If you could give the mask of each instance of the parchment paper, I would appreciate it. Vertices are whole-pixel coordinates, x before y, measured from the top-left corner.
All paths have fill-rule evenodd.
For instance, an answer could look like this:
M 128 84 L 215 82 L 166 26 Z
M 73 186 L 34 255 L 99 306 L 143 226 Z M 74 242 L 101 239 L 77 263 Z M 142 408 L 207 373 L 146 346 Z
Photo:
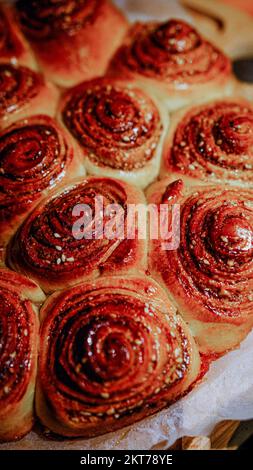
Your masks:
M 75 440 L 53 441 L 41 436 L 36 430 L 32 432 L 22 440 L 16 443 L 0 445 L 0 450 L 7 449 L 25 450 L 29 449 L 42 450 L 72 450 L 112 449 L 135 450 L 165 449 L 172 445 L 177 438 L 187 435 L 208 435 L 217 423 L 225 419 L 232 419 L 241 420 L 253 418 L 253 331 L 241 345 L 240 349 L 234 351 L 212 364 L 211 368 L 201 384 L 188 395 L 169 408 L 151 417 L 123 430 L 90 440 Z M 143 20 L 155 18 L 164 19 L 173 16 L 184 18 L 190 20 L 188 16 L 174 0 L 119 0 L 115 2 L 129 13 L 129 18 L 133 20 L 138 19 Z

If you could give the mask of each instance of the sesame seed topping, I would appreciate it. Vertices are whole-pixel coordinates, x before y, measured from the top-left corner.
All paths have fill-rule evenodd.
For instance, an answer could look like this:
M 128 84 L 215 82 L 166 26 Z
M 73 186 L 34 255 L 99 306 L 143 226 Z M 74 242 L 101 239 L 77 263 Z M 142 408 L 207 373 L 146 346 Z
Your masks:
M 251 201 L 244 201 L 244 203 L 243 203 L 246 208 L 252 208 L 253 206 L 253 202 Z
M 109 416 L 114 415 L 116 410 L 114 409 L 116 408 L 111 408 L 107 410 L 106 414 Z
M 135 344 L 137 345 L 141 345 L 142 343 L 142 341 L 137 339 L 136 341 L 135 339 Z
M 177 358 L 180 354 L 180 348 L 176 348 L 174 352 L 174 353 Z
M 232 260 L 228 260 L 227 263 L 228 266 L 233 267 L 234 265 L 234 261 Z
M 193 171 L 195 170 L 195 168 L 194 164 L 189 164 L 188 168 Z

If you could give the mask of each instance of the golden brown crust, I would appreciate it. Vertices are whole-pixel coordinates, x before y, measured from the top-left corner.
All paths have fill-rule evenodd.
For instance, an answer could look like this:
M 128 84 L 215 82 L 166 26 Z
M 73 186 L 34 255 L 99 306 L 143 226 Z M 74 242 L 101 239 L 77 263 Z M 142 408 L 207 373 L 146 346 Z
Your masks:
M 164 291 L 155 282 L 143 277 L 128 277 L 124 279 L 117 277 L 106 277 L 89 284 L 81 284 L 70 290 L 51 296 L 41 312 L 42 320 L 39 372 L 36 397 L 36 410 L 41 422 L 54 433 L 66 436 L 92 437 L 121 428 L 150 415 L 162 408 L 183 394 L 196 379 L 200 370 L 200 359 L 193 339 L 185 323 L 177 316 Z M 60 366 L 62 373 L 58 373 Z
M 81 181 L 75 181 L 70 185 L 61 187 L 39 205 L 35 209 L 25 221 L 9 245 L 7 251 L 7 263 L 16 270 L 27 275 L 36 280 L 46 292 L 67 288 L 82 281 L 94 279 L 106 273 L 124 274 L 142 271 L 146 270 L 147 240 L 139 238 L 141 223 L 137 220 L 131 237 L 127 238 L 128 229 L 127 208 L 128 204 L 145 204 L 145 199 L 143 193 L 135 187 L 116 179 L 97 177 L 89 177 Z M 117 204 L 118 225 L 113 213 Z M 146 224 L 146 215 L 144 211 L 142 223 Z M 115 229 L 119 229 L 117 237 L 115 233 Z M 87 216 L 87 205 L 90 209 Z M 104 215 L 101 221 L 102 210 Z
M 49 79 L 63 87 L 72 86 L 82 81 L 101 75 L 105 72 L 109 60 L 121 42 L 127 28 L 127 22 L 122 13 L 108 0 L 77 0 L 73 1 L 63 0 L 56 5 L 52 0 L 45 2 L 38 0 L 34 0 L 28 4 L 26 0 L 19 0 L 17 4 L 17 13 L 19 17 L 21 27 L 32 45 L 39 61 Z
M 47 195 L 58 185 L 63 182 L 68 183 L 71 179 L 86 175 L 82 164 L 79 150 L 72 138 L 58 124 L 54 119 L 44 115 L 38 115 L 17 122 L 0 133 L 0 250 L 4 249 L 11 237 L 25 218 L 42 198 Z
M 66 92 L 61 101 L 59 118 L 77 140 L 83 153 L 83 159 L 89 173 L 99 176 L 106 176 L 118 178 L 143 188 L 149 184 L 158 176 L 164 136 L 168 127 L 169 117 L 166 111 L 143 91 L 137 88 L 130 82 L 108 78 L 101 78 L 85 82 Z
M 178 248 L 167 252 L 164 248 L 164 242 L 161 238 L 152 242 L 150 247 L 149 262 L 149 268 L 154 278 L 165 286 L 170 297 L 178 308 L 180 313 L 190 326 L 201 351 L 207 354 L 214 353 L 223 353 L 230 349 L 237 347 L 253 327 L 252 304 L 252 294 L 253 273 L 251 240 L 253 227 L 253 191 L 229 186 L 211 186 L 204 188 L 200 186 L 186 186 L 180 179 L 171 184 L 170 179 L 165 179 L 149 187 L 148 195 L 149 201 L 157 204 L 166 203 L 180 204 L 181 217 L 180 226 L 180 232 L 181 240 Z
M 204 105 L 186 108 L 174 114 L 171 121 L 171 125 L 165 141 L 160 177 L 168 176 L 172 181 L 178 178 L 186 178 L 192 185 L 201 184 L 207 185 L 217 182 L 224 184 L 229 183 L 252 186 L 253 176 L 253 137 L 252 133 L 253 119 L 253 107 L 251 102 L 235 96 L 235 97 L 210 102 Z
M 27 67 L 21 66 L 15 66 L 9 63 L 0 63 L 0 129 L 5 128 L 19 119 L 23 119 L 36 114 L 45 114 L 51 116 L 55 116 L 59 92 L 51 83 L 45 81 L 44 77 L 40 74 Z
M 231 94 L 234 87 L 234 79 L 232 78 L 230 61 L 222 52 L 205 39 L 192 27 L 181 20 L 172 19 L 164 23 L 149 23 L 143 24 L 139 23 L 133 26 L 123 44 L 116 53 L 109 67 L 109 74 L 136 80 L 139 85 L 152 93 L 156 93 L 157 97 L 172 111 L 194 102 L 203 102 Z
M 14 65 L 18 65 L 16 64 L 27 66 L 36 69 L 36 64 L 33 55 L 29 46 L 22 34 L 15 19 L 15 15 L 13 9 L 6 4 L 1 4 L 0 7 L 0 62 L 4 62 L 8 61 Z
M 17 0 L 16 10 L 0 6 L 0 86 L 0 261 L 35 280 L 47 293 L 56 292 L 48 298 L 41 311 L 42 327 L 39 335 L 38 309 L 45 299 L 44 293 L 32 280 L 7 269 L 0 269 L 0 441 L 18 440 L 31 430 L 34 421 L 33 404 L 36 385 L 36 410 L 39 421 L 53 433 L 68 437 L 93 437 L 122 428 L 161 410 L 186 394 L 205 373 L 211 360 L 240 344 L 253 327 L 252 303 L 253 273 L 252 255 L 253 213 L 253 139 L 251 134 L 253 123 L 253 106 L 241 96 L 253 101 L 252 85 L 241 85 L 232 77 L 230 61 L 219 47 L 232 57 L 251 49 L 252 24 L 244 14 L 233 13 L 228 21 L 227 12 L 233 11 L 215 1 L 206 0 L 210 15 L 203 15 L 203 0 L 182 0 L 188 5 L 201 32 L 207 32 L 207 40 L 192 27 L 179 19 L 158 23 L 135 24 L 128 32 L 126 19 L 109 0 Z M 149 227 L 146 213 L 136 226 L 133 239 L 125 236 L 121 239 L 74 237 L 73 224 L 84 212 L 72 213 L 77 204 L 87 204 L 95 210 L 95 196 L 103 196 L 106 209 L 109 204 L 119 204 L 125 213 L 121 225 L 126 229 L 127 204 L 146 205 L 144 194 L 133 185 L 143 189 L 159 175 L 161 179 L 147 190 L 148 202 L 166 207 L 179 203 L 181 213 L 179 238 L 165 250 L 162 236 L 155 240 L 137 239 L 143 226 Z M 58 106 L 59 91 L 38 72 L 29 46 L 20 30 L 20 26 L 31 44 L 45 75 L 59 86 L 67 88 L 82 83 L 64 93 L 58 110 L 63 129 L 53 120 Z M 113 210 L 107 213 L 102 226 L 114 216 Z M 107 77 L 99 78 L 105 71 L 114 52 Z M 242 36 L 235 35 L 245 20 Z M 85 168 L 94 176 L 83 179 Z M 165 133 L 170 123 L 169 131 L 162 155 Z M 41 351 L 37 375 L 38 346 Z M 180 109 L 171 118 L 167 112 Z M 206 355 L 201 364 L 199 352 Z M 123 45 L 115 52 L 123 39 Z
M 0 365 L 0 399 L 1 403 L 0 416 L 0 441 L 9 441 L 19 439 L 31 430 L 33 423 L 33 404 L 37 366 L 37 356 L 39 325 L 38 310 L 37 306 L 44 301 L 45 296 L 36 284 L 24 277 L 5 269 L 0 269 L 0 295 L 1 301 L 0 324 L 0 342 L 1 346 Z

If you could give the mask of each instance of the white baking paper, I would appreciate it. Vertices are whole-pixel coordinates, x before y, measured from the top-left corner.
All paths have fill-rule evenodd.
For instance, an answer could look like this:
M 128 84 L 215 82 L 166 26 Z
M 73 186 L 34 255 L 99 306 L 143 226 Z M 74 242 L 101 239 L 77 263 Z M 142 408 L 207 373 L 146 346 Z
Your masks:
M 91 450 L 96 449 L 107 450 L 111 449 L 136 450 L 166 449 L 182 436 L 208 435 L 217 423 L 226 419 L 244 420 L 253 418 L 253 331 L 241 345 L 240 349 L 231 352 L 211 365 L 211 368 L 201 384 L 188 395 L 169 408 L 128 428 L 90 440 L 71 440 L 53 441 L 41 436 L 36 430 L 32 432 L 22 440 L 16 443 L 0 445 L 0 449 L 33 450 Z M 130 20 L 139 20 L 154 19 L 162 20 L 173 16 L 188 19 L 190 18 L 174 0 L 117 0 L 116 3 L 128 13 Z

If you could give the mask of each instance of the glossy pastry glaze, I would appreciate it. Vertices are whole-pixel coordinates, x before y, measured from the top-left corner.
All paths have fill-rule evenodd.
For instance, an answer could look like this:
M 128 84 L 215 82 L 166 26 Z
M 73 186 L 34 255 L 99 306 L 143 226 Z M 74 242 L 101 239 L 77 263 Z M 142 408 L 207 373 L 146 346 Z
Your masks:
M 34 305 L 43 302 L 45 298 L 41 290 L 31 281 L 24 277 L 5 269 L 0 269 L 0 390 L 0 400 L 1 404 L 0 413 L 0 441 L 14 440 L 20 438 L 30 430 L 33 424 L 33 402 L 37 364 L 37 351 L 39 330 L 38 327 L 39 322 L 38 313 Z
M 0 62 L 9 61 L 14 64 L 18 63 L 23 65 L 32 66 L 32 68 L 35 64 L 31 52 L 27 43 L 24 39 L 20 31 L 16 22 L 15 22 L 13 13 L 11 8 L 9 8 L 5 5 L 0 5 Z
M 219 51 L 201 37 L 194 28 L 182 21 L 176 20 L 171 20 L 162 24 L 152 24 L 149 26 L 138 26 L 134 35 L 134 41 L 129 48 L 123 46 L 115 60 L 120 60 L 120 65 L 125 64 L 125 67 L 138 73 L 164 80 L 174 84 L 175 88 L 182 83 L 201 83 L 213 79 L 217 73 L 228 73 L 230 69 L 229 60 Z
M 92 24 L 95 20 L 98 13 L 99 5 L 104 2 L 100 0 L 90 0 L 92 1 L 82 0 L 75 1 L 67 0 L 63 0 L 56 2 L 54 0 L 38 1 L 32 1 L 28 3 L 27 1 L 19 0 L 17 4 L 17 8 L 20 15 L 21 23 L 26 34 L 31 40 L 40 41 L 43 39 L 51 39 L 52 37 L 56 37 L 61 33 L 65 33 L 71 36 L 78 32 L 85 24 Z
M 228 186 L 209 187 L 205 189 L 201 187 L 188 187 L 179 182 L 170 184 L 166 179 L 152 186 L 149 191 L 149 199 L 157 204 L 161 201 L 181 205 L 181 241 L 178 250 L 164 251 L 162 241 L 153 241 L 150 254 L 150 270 L 165 286 L 178 307 L 181 314 L 190 325 L 192 331 L 196 336 L 201 351 L 205 353 L 220 353 L 237 346 L 253 326 L 252 305 L 253 265 L 252 260 L 253 206 L 253 192 L 249 190 L 235 189 Z
M 56 4 L 55 0 L 35 0 L 28 2 L 24 0 L 18 0 L 16 7 L 21 27 L 26 36 L 30 41 L 36 53 L 38 59 L 48 77 L 61 86 L 72 86 L 80 82 L 103 74 L 110 58 L 121 42 L 127 27 L 127 23 L 121 12 L 108 0 L 58 0 Z
M 74 177 L 85 175 L 85 171 L 79 159 L 78 150 L 71 138 L 51 117 L 40 115 L 19 121 L 3 131 L 0 136 L 0 245 L 4 246 L 10 236 L 38 201 L 62 181 L 67 181 Z
M 99 196 L 103 198 L 103 208 L 105 216 L 102 222 L 104 227 L 110 220 L 112 214 L 106 214 L 106 206 L 113 204 L 117 204 L 122 208 L 124 216 L 122 224 L 126 225 L 127 204 L 133 204 L 144 203 L 144 196 L 138 189 L 117 180 L 106 178 L 91 177 L 60 189 L 51 197 L 43 201 L 26 220 L 9 246 L 7 260 L 12 267 L 38 281 L 44 290 L 51 292 L 58 289 L 65 288 L 86 279 L 92 279 L 105 272 L 115 273 L 120 272 L 122 273 L 145 268 L 146 258 L 146 240 L 138 240 L 138 225 L 136 223 L 134 239 L 123 238 L 122 240 L 113 237 L 109 239 L 102 233 L 98 239 L 94 236 L 99 234 L 98 223 L 98 210 L 95 214 L 96 203 L 95 198 Z M 89 224 L 83 222 L 83 232 L 80 239 L 74 236 L 73 225 L 82 216 L 82 212 L 77 216 L 73 214 L 73 209 L 79 204 L 85 204 L 91 208 L 93 220 L 91 233 Z
M 253 179 L 253 108 L 250 102 L 240 99 L 225 100 L 212 102 L 203 106 L 196 107 L 180 112 L 174 116 L 172 124 L 164 150 L 163 163 L 160 176 L 170 175 L 172 179 L 183 174 L 200 182 L 211 182 L 215 180 L 222 182 L 230 181 L 251 183 Z
M 108 0 L 18 0 L 15 9 L 0 8 L 0 261 L 23 275 L 0 268 L 0 441 L 18 440 L 31 430 L 33 424 L 34 390 L 37 383 L 36 412 L 39 419 L 49 432 L 68 437 L 92 437 L 119 429 L 157 412 L 185 395 L 204 377 L 211 363 L 227 351 L 238 346 L 253 327 L 252 303 L 253 271 L 253 191 L 249 188 L 253 174 L 252 106 L 239 98 L 227 99 L 234 87 L 229 59 L 214 45 L 205 39 L 191 26 L 180 20 L 134 25 L 109 65 L 107 78 L 93 78 L 103 75 L 112 56 L 126 33 L 127 23 L 123 15 Z M 157 240 L 138 239 L 140 229 L 148 223 L 147 216 L 136 224 L 133 238 L 106 238 L 102 233 L 115 214 L 109 205 L 118 204 L 123 211 L 122 225 L 126 234 L 128 204 L 147 204 L 144 195 L 137 187 L 143 188 L 158 177 L 165 135 L 171 122 L 168 113 L 191 103 L 198 104 L 208 100 L 209 104 L 187 109 L 174 114 L 165 145 L 160 177 L 169 176 L 151 186 L 147 192 L 149 202 L 166 206 L 180 204 L 181 215 L 179 248 L 165 251 L 162 237 Z M 64 92 L 58 108 L 59 91 L 38 72 L 29 48 L 20 31 L 19 26 L 31 44 L 44 74 L 63 89 L 82 83 Z M 85 209 L 73 211 L 80 204 L 88 204 L 93 216 L 92 224 L 83 223 L 81 237 L 72 228 Z M 50 295 L 41 310 L 41 330 L 39 334 L 38 308 L 46 300 L 41 288 Z M 97 213 L 96 196 L 103 197 L 103 205 Z M 64 130 L 53 118 L 57 111 Z M 84 179 L 85 169 L 95 176 Z M 247 188 L 228 186 L 232 182 Z M 101 224 L 100 216 L 103 211 L 106 215 Z M 38 349 L 40 354 L 37 374 Z
M 5 127 L 21 118 L 25 118 L 38 113 L 44 113 L 53 116 L 57 107 L 58 92 L 53 85 L 46 82 L 43 76 L 24 66 L 15 66 L 7 62 L 5 63 L 0 63 L 0 129 Z
M 176 109 L 194 100 L 201 101 L 208 99 L 204 95 L 204 90 L 209 91 L 209 99 L 218 93 L 229 91 L 226 86 L 231 76 L 231 67 L 229 59 L 219 50 L 199 34 L 193 27 L 181 20 L 172 19 L 164 23 L 158 23 L 136 24 L 130 31 L 124 45 L 119 48 L 110 65 L 110 73 L 120 74 L 137 79 L 145 78 L 151 80 L 146 86 L 156 88 L 160 99 L 165 99 L 170 110 Z
M 119 177 L 133 182 L 140 186 L 147 185 L 158 175 L 161 152 L 161 144 L 164 127 L 161 114 L 155 104 L 144 92 L 127 82 L 102 78 L 82 83 L 64 95 L 61 106 L 62 119 L 65 125 L 77 140 L 82 147 L 87 168 L 90 173 Z
M 178 397 L 196 380 L 200 370 L 200 360 L 193 340 L 184 322 L 177 316 L 166 295 L 156 283 L 145 278 L 127 278 L 107 277 L 92 284 L 82 284 L 68 291 L 53 295 L 48 301 L 42 311 L 41 352 L 39 367 L 39 381 L 37 390 L 36 409 L 40 420 L 53 432 L 67 436 L 94 436 L 120 428 L 153 413 Z

